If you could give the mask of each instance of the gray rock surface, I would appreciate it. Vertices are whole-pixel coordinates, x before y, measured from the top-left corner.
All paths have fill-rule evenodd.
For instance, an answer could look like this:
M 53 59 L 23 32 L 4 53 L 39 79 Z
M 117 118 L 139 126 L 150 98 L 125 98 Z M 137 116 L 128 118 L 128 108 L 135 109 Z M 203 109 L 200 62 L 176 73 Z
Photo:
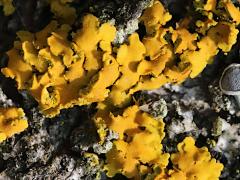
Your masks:
M 18 92 L 14 84 L 5 84 L 10 80 L 0 77 L 1 84 L 0 93 L 0 107 L 18 106 L 23 108 L 29 121 L 29 128 L 21 134 L 16 135 L 0 144 L 0 179 L 66 179 L 73 180 L 82 179 L 86 180 L 99 179 L 106 179 L 103 169 L 103 164 L 105 160 L 104 154 L 111 149 L 113 141 L 118 138 L 117 134 L 108 129 L 106 138 L 103 143 L 99 143 L 99 139 L 96 128 L 91 118 L 96 111 L 95 106 L 83 107 L 76 107 L 62 111 L 60 115 L 53 119 L 48 119 L 41 114 L 36 106 L 36 102 L 25 92 Z M 239 123 L 239 113 L 236 107 L 236 103 L 232 97 L 224 95 L 218 86 L 218 81 L 224 68 L 229 64 L 240 58 L 239 51 L 240 44 L 238 42 L 228 56 L 221 54 L 217 57 L 217 61 L 207 67 L 205 71 L 198 77 L 192 80 L 190 79 L 180 85 L 166 85 L 158 90 L 146 92 L 139 92 L 135 94 L 136 100 L 140 105 L 142 110 L 148 112 L 154 117 L 164 120 L 166 129 L 165 130 L 166 135 L 163 141 L 163 147 L 164 151 L 169 153 L 176 152 L 176 145 L 186 137 L 190 135 L 197 139 L 197 146 L 208 146 L 213 156 L 225 164 L 225 167 L 221 179 L 234 180 L 240 178 Z M 99 0 L 97 1 L 92 1 L 80 8 L 91 10 L 96 15 L 104 22 L 109 21 L 117 26 L 117 36 L 115 40 L 115 44 L 119 44 L 126 40 L 129 35 L 137 30 L 141 36 L 141 30 L 138 18 L 144 9 L 152 3 L 152 0 Z M 180 1 L 176 0 L 163 0 L 164 4 L 174 16 L 172 24 L 184 15 L 189 0 Z M 4 22 L 0 20 L 0 24 L 6 24 L 4 17 Z M 14 20 L 13 16 L 6 19 Z M 1 32 L 5 29 L 1 27 Z M 81 2 L 76 0 L 74 3 Z M 2 34 L 6 34 L 5 30 Z M 0 47 L 0 51 L 4 48 Z

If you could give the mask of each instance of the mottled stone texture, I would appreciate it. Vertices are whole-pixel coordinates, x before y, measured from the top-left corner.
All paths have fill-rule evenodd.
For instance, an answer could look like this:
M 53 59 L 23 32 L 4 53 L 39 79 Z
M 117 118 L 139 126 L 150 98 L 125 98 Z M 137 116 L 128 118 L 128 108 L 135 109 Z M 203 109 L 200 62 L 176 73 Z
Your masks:
M 41 115 L 33 98 L 26 91 L 18 92 L 14 82 L 0 75 L 0 107 L 17 106 L 23 108 L 29 121 L 29 128 L 24 132 L 11 138 L 0 144 L 0 179 L 75 179 L 104 179 L 105 176 L 101 166 L 105 159 L 104 154 L 111 149 L 113 140 L 118 138 L 116 134 L 108 129 L 106 141 L 100 145 L 95 125 L 90 119 L 96 111 L 95 105 L 87 107 L 76 107 L 62 111 L 60 115 L 53 119 L 48 119 Z M 169 153 L 176 152 L 176 144 L 189 135 L 194 136 L 197 140 L 197 146 L 208 146 L 213 156 L 225 164 L 222 179 L 233 180 L 240 178 L 239 159 L 240 153 L 235 146 L 231 146 L 231 151 L 222 144 L 234 140 L 235 145 L 239 145 L 239 138 L 232 137 L 239 137 L 239 132 L 230 132 L 228 128 L 239 129 L 239 111 L 233 98 L 223 94 L 218 86 L 219 79 L 224 68 L 231 63 L 239 61 L 239 56 L 240 41 L 238 36 L 238 42 L 227 57 L 222 53 L 218 56 L 218 60 L 208 66 L 201 76 L 187 81 L 181 85 L 166 85 L 159 90 L 148 92 L 140 92 L 135 94 L 135 100 L 141 105 L 143 110 L 148 112 L 156 118 L 163 118 L 166 125 L 166 135 L 163 144 L 164 150 Z M 71 4 L 78 10 L 79 21 L 74 24 L 73 28 L 78 28 L 82 14 L 90 11 L 104 21 L 109 21 L 117 26 L 117 36 L 115 40 L 116 45 L 123 42 L 129 34 L 137 30 L 141 32 L 138 18 L 146 7 L 151 4 L 152 0 L 76 0 Z M 33 0 L 21 1 L 14 1 L 16 8 L 16 13 L 6 18 L 0 8 L 0 66 L 5 67 L 8 58 L 1 53 L 11 48 L 16 32 L 21 29 L 37 31 L 46 25 L 52 16 L 44 0 L 37 1 Z M 164 4 L 174 17 L 171 23 L 184 16 L 189 0 L 163 0 Z M 85 156 L 86 152 L 98 155 L 99 163 L 95 163 L 94 156 Z M 219 123 L 219 118 L 223 119 L 223 123 Z M 122 180 L 122 176 L 116 176 Z

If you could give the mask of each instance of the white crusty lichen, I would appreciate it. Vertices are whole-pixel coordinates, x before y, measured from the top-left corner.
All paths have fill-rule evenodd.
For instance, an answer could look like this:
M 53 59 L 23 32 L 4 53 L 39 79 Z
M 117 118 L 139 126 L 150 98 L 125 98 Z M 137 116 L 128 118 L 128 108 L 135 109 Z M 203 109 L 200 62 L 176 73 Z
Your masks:
M 117 29 L 116 36 L 114 42 L 114 44 L 121 44 L 126 41 L 127 41 L 128 36 L 135 32 L 139 29 L 139 19 L 142 14 L 142 12 L 145 9 L 149 7 L 153 4 L 153 0 L 148 0 L 140 3 L 139 7 L 142 11 L 140 11 L 136 14 L 135 18 L 128 21 L 125 26 L 119 26 Z M 113 19 L 112 21 L 114 21 Z
M 13 106 L 15 104 L 11 101 L 13 100 L 8 99 L 6 95 L 4 93 L 0 87 L 0 107 L 4 107 L 4 108 Z
M 107 134 L 104 140 L 105 141 L 101 143 L 101 142 L 94 143 L 93 148 L 94 152 L 98 154 L 104 154 L 111 150 L 113 146 L 113 142 L 111 141 L 118 139 L 119 137 L 119 135 L 115 132 L 109 129 L 110 130 L 106 130 Z
M 122 27 L 118 28 L 117 33 L 116 31 L 116 36 L 114 42 L 116 44 L 121 44 L 125 41 L 126 41 L 128 36 L 136 31 L 139 27 L 138 28 L 139 21 L 138 19 L 134 19 L 129 21 L 128 20 L 126 27 Z
M 220 120 L 222 121 L 221 126 L 222 133 L 218 138 L 218 142 L 217 140 L 216 145 L 214 148 L 215 151 L 221 152 L 228 158 L 226 159 L 230 159 L 234 158 L 234 154 L 239 151 L 240 147 L 240 124 L 231 124 L 226 121 L 227 120 L 221 119 Z
M 161 98 L 160 99 L 155 101 L 156 100 L 154 100 L 142 105 L 139 107 L 140 109 L 141 110 L 148 113 L 154 117 L 154 118 L 158 119 L 162 119 L 166 117 L 168 112 L 167 104 L 165 100 Z
M 178 101 L 173 101 L 173 103 L 176 107 L 176 111 L 178 114 L 182 119 L 173 119 L 170 124 L 169 124 L 167 128 L 168 134 L 171 139 L 174 139 L 175 137 L 176 136 L 183 133 L 191 133 L 193 132 L 198 134 L 201 133 L 197 131 L 200 131 L 197 127 L 193 119 L 193 111 L 190 109 L 184 109 L 184 107 L 180 105 Z

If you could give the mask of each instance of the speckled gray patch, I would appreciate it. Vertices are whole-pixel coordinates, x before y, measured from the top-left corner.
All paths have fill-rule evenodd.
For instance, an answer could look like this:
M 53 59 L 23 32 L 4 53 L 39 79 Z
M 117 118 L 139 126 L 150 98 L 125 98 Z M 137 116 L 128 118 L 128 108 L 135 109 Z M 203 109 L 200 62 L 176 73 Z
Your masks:
M 223 89 L 226 91 L 239 91 L 240 89 L 240 67 L 236 68 L 237 67 L 232 67 L 230 68 L 225 72 L 223 77 L 222 80 L 221 84 Z

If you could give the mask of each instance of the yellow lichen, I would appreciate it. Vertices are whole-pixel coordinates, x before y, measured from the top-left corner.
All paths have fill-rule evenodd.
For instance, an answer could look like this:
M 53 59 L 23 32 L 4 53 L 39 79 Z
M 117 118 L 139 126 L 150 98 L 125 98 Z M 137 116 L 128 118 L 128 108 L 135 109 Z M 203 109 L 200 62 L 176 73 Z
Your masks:
M 166 11 L 164 7 L 160 1 L 155 1 L 153 6 L 149 8 L 147 8 L 144 12 L 142 17 L 141 18 L 144 23 L 145 26 L 148 33 L 151 33 L 156 30 L 163 25 L 165 25 L 172 17 L 170 13 Z
M 207 1 L 204 7 L 204 10 L 208 11 L 212 11 L 215 10 L 216 4 L 217 4 L 216 0 L 207 0 Z
M 39 104 L 40 108 L 45 115 L 52 117 L 58 114 L 60 110 L 72 107 L 75 105 L 86 105 L 95 102 L 103 102 L 114 107 L 123 107 L 128 105 L 131 101 L 132 94 L 138 91 L 155 89 L 167 83 L 180 83 L 189 77 L 194 78 L 206 67 L 220 50 L 227 53 L 236 42 L 238 31 L 235 24 L 224 21 L 219 22 L 213 21 L 213 15 L 217 6 L 214 0 L 208 0 L 205 5 L 201 0 L 199 9 L 205 17 L 197 22 L 198 30 L 193 34 L 189 27 L 193 19 L 187 17 L 176 24 L 176 28 L 164 26 L 171 18 L 171 16 L 159 1 L 155 1 L 152 6 L 146 9 L 140 19 L 148 32 L 141 40 L 136 32 L 128 37 L 128 42 L 122 44 L 118 47 L 112 47 L 116 32 L 116 28 L 108 23 L 101 24 L 98 18 L 90 14 L 83 17 L 81 29 L 72 33 L 73 41 L 69 41 L 69 37 L 71 29 L 71 21 L 67 15 L 61 14 L 60 23 L 64 19 L 69 21 L 68 24 L 60 24 L 56 21 L 52 21 L 41 31 L 34 34 L 26 31 L 17 32 L 18 39 L 14 44 L 14 48 L 8 51 L 9 58 L 8 67 L 1 69 L 4 75 L 17 81 L 18 89 L 25 89 L 29 90 Z M 51 0 L 50 4 L 59 10 L 60 5 L 66 5 L 67 9 L 71 8 L 68 3 L 72 0 Z M 66 10 L 67 14 L 71 10 Z
M 109 177 L 113 177 L 117 173 L 121 173 L 129 178 L 135 177 L 135 178 L 150 172 L 153 166 L 157 166 L 161 168 L 165 168 L 168 162 L 169 155 L 162 152 L 162 146 L 161 142 L 164 136 L 164 124 L 162 120 L 157 121 L 147 114 L 143 112 L 141 112 L 137 106 L 133 106 L 124 110 L 123 115 L 114 116 L 113 113 L 109 115 L 110 119 L 107 120 L 108 127 L 118 133 L 120 137 L 119 139 L 113 142 L 113 147 L 106 155 L 107 159 L 105 168 Z
M 234 24 L 227 23 L 221 22 L 218 23 L 218 24 L 210 29 L 207 35 L 217 44 L 218 48 L 225 52 L 229 52 L 230 51 L 232 46 L 237 42 L 237 37 L 239 30 L 237 29 L 236 28 Z
M 220 22 L 215 26 L 211 28 L 210 29 L 207 34 L 207 36 L 203 37 L 197 44 L 198 50 L 196 51 L 190 51 L 188 50 L 183 52 L 183 53 L 180 57 L 183 63 L 189 62 L 190 63 L 192 67 L 192 71 L 190 75 L 191 79 L 197 76 L 206 66 L 210 61 L 218 52 L 218 48 L 224 51 L 225 52 L 229 52 L 231 48 L 236 42 L 238 31 L 235 27 L 236 26 L 225 23 Z
M 139 64 L 137 68 L 137 72 L 141 75 L 151 75 L 156 76 L 160 75 L 165 68 L 167 63 L 173 59 L 173 53 L 171 47 L 167 46 L 169 45 L 165 45 L 159 50 L 158 55 L 155 59 L 151 59 L 149 60 L 143 59 Z
M 73 23 L 76 18 L 77 17 L 75 8 L 71 7 L 68 3 L 73 1 L 71 0 L 49 0 L 50 5 L 51 9 L 51 10 L 58 19 L 63 23 L 73 24 Z
M 43 109 L 47 109 L 56 107 L 60 102 L 60 95 L 58 90 L 54 89 L 54 87 L 52 86 L 46 86 L 42 89 L 41 96 L 41 102 L 43 105 Z
M 88 15 L 84 17 L 83 22 L 82 29 L 77 32 L 74 37 L 74 41 L 76 44 L 75 48 L 77 52 L 84 52 L 86 59 L 84 63 L 84 69 L 88 71 L 92 71 L 94 72 L 98 70 L 102 67 L 102 52 L 98 50 L 98 45 L 99 43 L 103 51 L 110 51 L 111 53 L 111 42 L 114 40 L 116 31 L 115 27 L 111 26 L 111 25 L 106 23 L 100 26 L 100 22 L 99 21 L 95 16 L 91 15 Z
M 89 102 L 100 102 L 106 99 L 107 98 L 110 91 L 110 90 L 106 88 L 110 87 L 115 82 L 119 75 L 118 64 L 116 60 L 110 55 L 106 53 L 103 56 L 103 63 L 104 63 L 103 67 L 99 72 L 99 73 L 92 78 L 92 82 L 90 82 L 90 84 L 87 88 L 87 89 L 80 90 L 80 97 L 83 98 Z
M 11 107 L 9 108 L 0 108 L 0 143 L 10 137 L 25 130 L 28 126 L 28 123 L 26 119 L 25 120 L 25 115 L 22 109 L 18 108 Z
M 61 36 L 56 33 L 53 33 L 51 37 L 48 38 L 48 43 L 50 47 L 50 50 L 54 56 L 62 56 L 62 58 L 64 66 L 69 67 L 70 67 L 73 62 L 74 58 L 73 57 L 74 52 L 73 51 L 70 47 L 70 43 L 65 39 Z
M 171 155 L 171 160 L 173 164 L 174 169 L 169 171 L 168 173 L 170 177 L 168 178 L 171 180 L 179 180 L 177 179 L 188 180 L 194 179 L 203 180 L 215 180 L 219 179 L 220 174 L 223 169 L 223 165 L 220 163 L 215 160 L 217 159 L 212 158 L 206 147 L 198 148 L 194 145 L 195 143 L 194 139 L 190 137 L 186 137 L 183 142 L 179 143 L 177 147 L 179 152 Z
M 146 56 L 149 56 L 151 60 L 158 58 L 162 53 L 162 47 L 163 47 L 169 43 L 164 39 L 164 37 L 167 33 L 169 30 L 170 29 L 160 28 L 159 28 L 157 32 L 153 35 L 152 34 L 149 36 L 145 36 L 143 39 L 143 43 L 146 49 Z
M 46 47 L 48 46 L 47 39 L 51 34 L 53 32 L 57 29 L 58 25 L 57 21 L 51 21 L 45 28 L 35 34 L 35 38 L 36 40 L 34 41 L 34 45 L 37 49 L 41 49 Z
M 73 41 L 69 40 L 72 25 L 77 17 L 76 11 L 70 4 L 73 0 L 49 0 L 50 6 L 57 20 L 52 22 L 39 32 L 33 33 L 25 31 L 19 31 L 13 49 L 7 52 L 9 57 L 8 66 L 0 71 L 6 76 L 16 80 L 18 89 L 27 89 L 38 102 L 42 112 L 49 117 L 59 114 L 61 109 L 71 108 L 75 105 L 85 105 L 98 102 L 97 112 L 94 118 L 101 142 L 103 142 L 106 135 L 106 129 L 111 129 L 119 134 L 119 139 L 113 141 L 113 147 L 106 155 L 106 162 L 105 169 L 109 178 L 119 173 L 131 178 L 141 179 L 143 175 L 151 174 L 156 179 L 197 179 L 201 180 L 210 179 L 218 179 L 223 168 L 222 164 L 212 158 L 206 147 L 197 148 L 193 138 L 188 137 L 178 145 L 178 152 L 170 156 L 174 169 L 167 170 L 169 154 L 163 152 L 161 142 L 164 137 L 164 124 L 162 120 L 156 120 L 146 113 L 139 110 L 138 106 L 132 106 L 122 111 L 117 108 L 129 105 L 135 92 L 143 90 L 153 90 L 167 83 L 180 83 L 189 77 L 193 78 L 199 75 L 221 49 L 225 53 L 229 52 L 236 41 L 238 33 L 237 26 L 240 22 L 240 10 L 229 0 L 220 1 L 226 6 L 224 6 L 229 22 L 222 17 L 219 23 L 214 16 L 217 12 L 219 2 L 215 0 L 200 1 L 196 0 L 195 9 L 203 17 L 194 22 L 195 18 L 186 17 L 177 23 L 175 27 L 165 26 L 171 19 L 171 15 L 159 1 L 154 1 L 153 5 L 145 10 L 140 20 L 146 28 L 146 35 L 141 40 L 136 32 L 130 35 L 127 42 L 122 44 L 118 47 L 113 47 L 113 43 L 117 29 L 108 23 L 101 24 L 98 18 L 90 14 L 83 17 L 81 29 L 71 33 Z M 24 114 L 21 109 L 13 108 L 9 109 L 0 109 L 0 142 L 11 136 L 24 130 L 27 126 L 27 121 L 23 119 Z M 1 0 L 8 3 L 4 12 L 11 13 L 9 1 Z M 191 22 L 198 27 L 193 31 Z
M 183 28 L 179 28 L 174 31 L 173 30 L 172 39 L 173 43 L 175 43 L 175 53 L 181 53 L 186 50 L 195 50 L 196 48 L 196 43 L 195 45 L 197 38 L 197 34 L 191 34 L 187 29 Z
M 26 63 L 25 62 L 17 50 L 18 49 L 11 49 L 8 53 L 9 59 L 8 64 L 8 68 L 6 68 L 2 69 L 2 73 L 7 77 L 9 77 L 16 80 L 18 84 L 18 88 L 21 89 L 27 88 L 27 86 L 26 82 L 27 82 L 31 79 L 32 73 L 32 69 L 30 65 Z
M 222 2 L 224 2 L 226 10 L 227 10 L 234 22 L 236 22 L 237 25 L 240 24 L 240 11 L 239 7 L 235 7 L 232 1 L 230 0 L 225 0 Z
M 142 90 L 151 90 L 159 88 L 163 85 L 169 82 L 170 82 L 168 78 L 164 75 L 162 74 L 157 77 L 146 76 L 142 76 L 137 84 L 131 89 L 130 88 L 129 94 L 134 94 L 134 93 L 139 91 Z
M 46 60 L 42 58 L 38 58 L 38 56 L 37 51 L 32 43 L 33 42 L 25 41 L 22 44 L 22 49 L 24 54 L 23 58 L 25 62 L 32 66 L 41 73 L 41 72 L 45 72 L 47 69 L 47 62 Z
M 107 88 L 113 84 L 119 75 L 118 64 L 115 59 L 111 54 L 112 49 L 111 44 L 115 36 L 115 28 L 107 23 L 100 26 L 97 18 L 91 15 L 84 16 L 83 24 L 87 26 L 84 31 L 80 31 L 73 36 L 76 44 L 67 40 L 68 33 L 71 28 L 67 25 L 62 25 L 59 29 L 56 21 L 53 21 L 41 31 L 35 34 L 25 32 L 17 33 L 22 41 L 22 46 L 17 46 L 8 52 L 9 58 L 8 67 L 1 70 L 8 77 L 16 79 L 19 89 L 28 89 L 38 102 L 43 113 L 50 117 L 54 116 L 59 113 L 61 109 L 71 107 L 75 105 L 82 105 L 94 102 L 103 101 L 108 95 L 109 91 Z M 88 27 L 92 22 L 96 22 L 97 26 Z M 23 56 L 19 55 L 19 51 L 23 51 Z M 90 40 L 93 44 L 87 46 Z M 100 44 L 100 51 L 97 45 Z M 85 38 L 90 38 L 87 42 Z
M 121 106 L 125 105 L 128 101 L 130 97 L 131 96 L 127 93 L 127 89 L 128 90 L 138 82 L 140 74 L 137 72 L 137 68 L 139 63 L 143 58 L 145 56 L 143 56 L 146 51 L 144 46 L 140 40 L 139 39 L 138 34 L 134 33 L 129 38 L 129 45 L 123 44 L 119 49 L 117 53 L 117 57 L 116 59 L 120 66 L 119 69 L 121 73 L 121 74 L 120 78 L 116 81 L 112 88 L 111 92 L 109 96 L 110 100 L 114 103 L 112 104 L 116 106 Z
M 185 63 L 190 63 L 191 65 L 191 70 L 190 77 L 192 78 L 196 77 L 199 73 L 201 73 L 208 63 L 209 60 L 215 56 L 218 52 L 217 46 L 215 43 L 212 39 L 208 37 L 203 37 L 197 44 L 199 50 L 195 51 L 190 51 L 188 50 L 183 52 L 183 53 L 180 57 L 182 62 Z
M 21 42 L 27 41 L 31 42 L 34 41 L 34 36 L 31 32 L 25 31 L 20 31 L 16 32 L 17 36 Z
M 13 12 L 14 14 L 15 9 L 12 3 L 12 0 L 0 0 L 0 6 L 3 6 L 3 11 L 5 16 L 8 16 L 12 14 Z
M 179 68 L 175 66 L 173 67 L 170 69 L 171 68 L 166 68 L 164 72 L 165 75 L 168 79 L 169 77 L 169 82 L 176 83 L 180 83 L 184 81 L 186 78 L 187 80 L 187 78 L 191 72 L 191 67 L 189 66 L 182 70 Z
M 196 31 L 201 34 L 206 35 L 207 31 L 213 26 L 217 25 L 217 23 L 213 18 L 213 13 L 209 12 L 207 15 L 207 19 L 203 20 L 200 20 L 196 21 L 196 25 L 198 28 L 197 27 Z

